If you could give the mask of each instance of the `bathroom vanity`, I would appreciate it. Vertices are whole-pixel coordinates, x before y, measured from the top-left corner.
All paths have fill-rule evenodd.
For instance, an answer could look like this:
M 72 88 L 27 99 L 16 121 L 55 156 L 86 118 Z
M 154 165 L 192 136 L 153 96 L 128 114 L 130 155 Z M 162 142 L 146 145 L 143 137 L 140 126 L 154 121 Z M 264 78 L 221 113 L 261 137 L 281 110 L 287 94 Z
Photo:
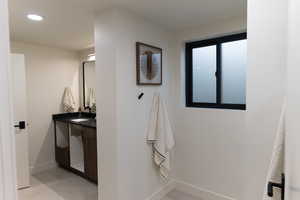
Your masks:
M 59 114 L 53 115 L 54 126 L 55 142 L 55 153 L 56 161 L 60 167 L 70 171 L 79 175 L 97 184 L 98 177 L 97 170 L 97 146 L 96 123 L 95 114 L 91 113 L 78 112 L 76 113 L 69 113 Z

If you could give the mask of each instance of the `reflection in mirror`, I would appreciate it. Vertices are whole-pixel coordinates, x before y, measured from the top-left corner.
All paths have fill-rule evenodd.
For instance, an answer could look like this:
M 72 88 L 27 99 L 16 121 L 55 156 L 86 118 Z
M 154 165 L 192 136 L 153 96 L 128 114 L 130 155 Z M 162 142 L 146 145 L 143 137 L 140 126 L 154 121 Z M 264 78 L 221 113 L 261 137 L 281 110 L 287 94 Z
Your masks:
M 96 86 L 96 78 L 95 65 L 95 61 L 89 61 L 83 63 L 83 99 L 84 107 L 92 112 L 96 112 L 96 90 L 95 92 Z

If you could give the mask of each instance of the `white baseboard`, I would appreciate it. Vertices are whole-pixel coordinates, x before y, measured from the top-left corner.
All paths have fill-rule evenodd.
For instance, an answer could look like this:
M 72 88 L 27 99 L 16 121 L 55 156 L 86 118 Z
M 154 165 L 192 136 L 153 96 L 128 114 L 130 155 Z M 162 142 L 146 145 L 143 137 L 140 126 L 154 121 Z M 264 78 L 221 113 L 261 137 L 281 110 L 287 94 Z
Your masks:
M 151 197 L 146 198 L 146 200 L 160 200 L 165 196 L 171 191 L 175 188 L 176 185 L 174 180 L 170 180 L 167 184 L 157 191 L 150 196 Z
M 212 200 L 236 200 L 236 199 L 214 192 L 204 189 L 182 181 L 176 180 L 171 180 L 171 181 L 159 190 L 146 199 L 147 200 L 160 200 L 164 197 L 170 192 L 175 189 L 178 191 L 197 197 L 199 197 L 199 199 Z
M 43 172 L 44 171 L 46 171 L 57 167 L 57 165 L 55 161 L 53 161 L 51 162 L 45 163 L 33 166 L 30 167 L 30 169 L 31 175 L 32 175 Z
M 214 192 L 204 189 L 182 181 L 176 180 L 175 181 L 175 187 L 177 191 L 183 192 L 187 194 L 194 195 L 192 196 L 198 197 L 202 199 L 209 200 L 236 200 L 236 199 Z

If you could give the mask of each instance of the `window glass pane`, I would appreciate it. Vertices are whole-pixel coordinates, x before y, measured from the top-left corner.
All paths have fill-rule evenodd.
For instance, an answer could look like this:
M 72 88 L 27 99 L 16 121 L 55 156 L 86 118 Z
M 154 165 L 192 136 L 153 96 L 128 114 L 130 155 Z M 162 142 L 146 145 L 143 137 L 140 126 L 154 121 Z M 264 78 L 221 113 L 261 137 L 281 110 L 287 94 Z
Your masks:
M 216 45 L 212 45 L 214 46 L 210 46 L 198 48 L 194 48 L 192 54 L 193 52 L 193 102 L 206 103 L 216 103 L 216 79 L 215 75 L 216 69 Z
M 245 84 L 246 86 L 246 74 L 247 52 L 247 40 L 239 40 L 241 41 L 228 42 L 222 44 L 222 99 L 222 103 L 227 104 L 246 104 Z

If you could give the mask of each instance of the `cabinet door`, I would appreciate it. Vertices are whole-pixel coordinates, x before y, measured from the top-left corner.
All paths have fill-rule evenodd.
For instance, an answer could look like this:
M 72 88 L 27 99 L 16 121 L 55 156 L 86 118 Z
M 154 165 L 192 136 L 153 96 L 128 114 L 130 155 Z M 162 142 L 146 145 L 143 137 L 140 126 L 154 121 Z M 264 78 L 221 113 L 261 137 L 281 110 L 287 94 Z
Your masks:
M 84 147 L 85 167 L 85 173 L 88 178 L 93 181 L 96 182 L 98 181 L 98 177 L 97 160 L 97 144 L 96 129 L 90 128 L 86 128 L 84 135 L 83 133 L 84 143 Z
M 68 168 L 70 167 L 70 163 L 69 140 L 69 127 L 68 123 L 61 122 L 57 121 L 56 120 L 54 124 L 55 132 L 55 155 L 56 161 L 58 164 L 60 166 L 64 168 Z
M 84 173 L 84 150 L 83 139 L 82 137 L 84 133 L 85 128 L 80 125 L 72 124 L 70 124 L 70 130 L 69 139 L 70 143 L 69 147 L 70 151 L 70 165 L 71 169 L 75 170 L 80 173 Z

